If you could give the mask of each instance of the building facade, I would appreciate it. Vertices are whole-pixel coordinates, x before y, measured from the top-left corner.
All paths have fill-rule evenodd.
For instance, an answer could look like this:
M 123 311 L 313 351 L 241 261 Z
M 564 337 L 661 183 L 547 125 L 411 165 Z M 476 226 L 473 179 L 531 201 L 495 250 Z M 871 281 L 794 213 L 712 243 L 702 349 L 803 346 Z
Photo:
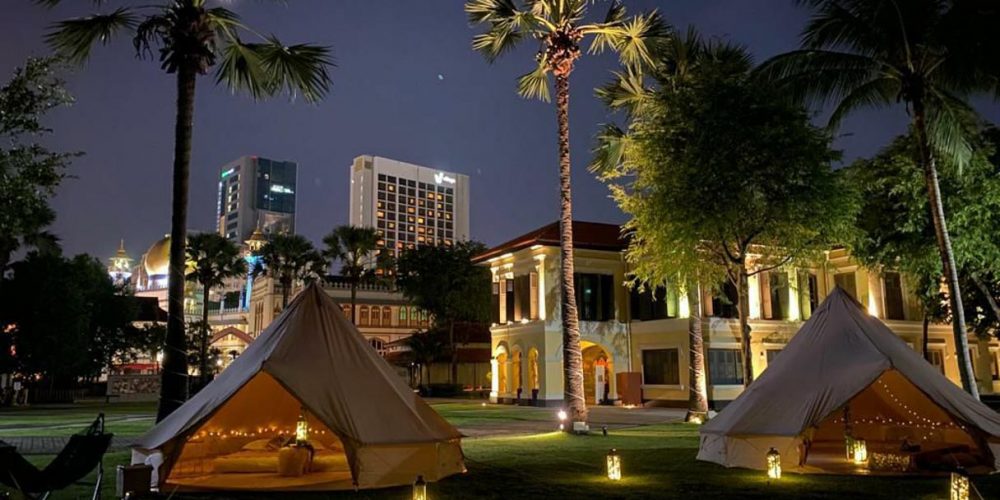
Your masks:
M 574 222 L 576 294 L 583 355 L 587 404 L 619 402 L 619 384 L 640 383 L 642 403 L 686 406 L 688 395 L 688 328 L 689 306 L 686 295 L 668 287 L 642 292 L 625 287 L 628 268 L 623 252 L 626 246 L 617 225 Z M 477 258 L 493 274 L 492 378 L 491 399 L 498 402 L 529 400 L 538 405 L 562 405 L 563 396 L 562 334 L 561 330 L 559 224 L 554 223 L 493 248 Z M 749 302 L 753 374 L 759 376 L 835 286 L 843 288 L 917 351 L 923 350 L 923 315 L 905 277 L 895 272 L 874 272 L 858 265 L 843 248 L 829 250 L 824 260 L 810 267 L 785 267 L 751 276 Z M 725 285 L 716 295 L 703 291 L 701 298 L 709 399 L 717 409 L 743 391 L 742 359 L 734 290 Z M 999 343 L 970 334 L 969 342 L 977 383 L 982 393 L 1000 393 Z M 951 381 L 960 384 L 951 324 L 929 324 L 927 358 Z
M 448 245 L 469 239 L 469 180 L 468 176 L 402 162 L 381 157 L 364 155 L 356 157 L 351 167 L 351 185 L 349 219 L 350 225 L 376 228 L 379 233 L 379 249 L 396 258 L 402 250 L 424 245 Z
M 249 239 L 255 230 L 259 229 L 265 234 L 288 232 L 295 233 L 295 223 L 297 179 L 297 166 L 295 162 L 272 160 L 255 156 L 245 156 L 221 166 L 218 187 L 217 213 L 218 219 L 218 233 L 235 242 L 241 243 Z

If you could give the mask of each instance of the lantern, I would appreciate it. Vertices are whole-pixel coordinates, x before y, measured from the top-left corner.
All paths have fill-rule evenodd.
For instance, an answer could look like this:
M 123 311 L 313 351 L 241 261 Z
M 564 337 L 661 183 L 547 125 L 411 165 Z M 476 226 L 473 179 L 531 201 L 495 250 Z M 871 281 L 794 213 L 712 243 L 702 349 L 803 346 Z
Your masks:
M 416 481 L 413 485 L 412 500 L 427 500 L 427 485 L 423 478 L 423 475 L 417 477 Z
M 621 465 L 621 457 L 617 454 L 616 449 L 611 449 L 606 457 L 606 462 L 607 476 L 609 480 L 616 481 L 620 480 L 622 476 Z
M 854 464 L 861 465 L 867 462 L 868 458 L 866 443 L 865 439 L 854 439 L 853 441 L 852 460 Z
M 300 412 L 299 418 L 297 420 L 295 436 L 297 446 L 305 444 L 308 440 L 308 423 L 305 416 L 305 412 L 304 407 Z
M 775 448 L 770 448 L 770 449 L 766 456 L 768 479 L 780 479 L 781 475 L 781 459 L 780 454 Z
M 960 473 L 956 473 L 952 472 L 950 478 L 950 500 L 969 500 L 969 494 L 970 486 L 968 477 Z

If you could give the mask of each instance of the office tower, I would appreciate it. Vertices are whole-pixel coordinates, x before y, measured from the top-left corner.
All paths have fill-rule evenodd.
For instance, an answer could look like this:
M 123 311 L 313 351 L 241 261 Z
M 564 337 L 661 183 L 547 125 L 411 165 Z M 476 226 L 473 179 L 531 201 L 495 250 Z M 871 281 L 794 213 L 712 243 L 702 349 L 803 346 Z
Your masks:
M 219 218 L 219 233 L 236 243 L 240 244 L 249 239 L 257 228 L 265 234 L 295 231 L 295 221 L 297 165 L 290 161 L 279 161 L 253 156 L 245 156 L 223 166 L 220 170 L 217 213 Z

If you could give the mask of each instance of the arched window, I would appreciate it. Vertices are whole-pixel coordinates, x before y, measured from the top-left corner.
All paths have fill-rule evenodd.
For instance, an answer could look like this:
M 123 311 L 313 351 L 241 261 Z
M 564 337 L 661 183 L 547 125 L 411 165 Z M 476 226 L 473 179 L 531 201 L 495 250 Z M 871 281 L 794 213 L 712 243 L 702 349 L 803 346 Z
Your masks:
M 372 306 L 370 319 L 371 321 L 370 325 L 376 327 L 381 326 L 381 308 L 378 306 Z
M 368 306 L 360 306 L 359 310 L 360 316 L 358 321 L 360 326 L 367 326 L 369 323 L 369 310 Z
M 369 338 L 369 344 L 377 351 L 380 356 L 384 356 L 386 352 L 385 348 L 385 344 L 383 340 L 379 338 Z
M 408 313 L 407 315 L 408 308 L 405 306 L 400 306 L 399 311 L 398 322 L 399 326 L 408 326 Z
M 391 325 L 392 319 L 392 314 L 391 307 L 387 306 L 383 306 L 382 311 L 382 326 L 387 327 L 393 326 Z
M 428 327 L 429 326 L 429 322 L 428 318 L 429 318 L 427 311 L 421 310 L 420 313 L 420 326 L 424 328 Z

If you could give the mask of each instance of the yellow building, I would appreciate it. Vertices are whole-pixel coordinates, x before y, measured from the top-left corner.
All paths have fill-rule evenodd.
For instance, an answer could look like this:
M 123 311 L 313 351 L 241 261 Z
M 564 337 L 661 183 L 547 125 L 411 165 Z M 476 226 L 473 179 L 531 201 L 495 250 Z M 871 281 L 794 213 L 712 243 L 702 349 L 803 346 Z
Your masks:
M 686 297 L 669 288 L 643 293 L 625 287 L 628 266 L 624 259 L 625 242 L 620 236 L 620 226 L 576 221 L 574 227 L 576 294 L 584 363 L 585 392 L 588 404 L 619 402 L 619 382 L 630 379 L 640 381 L 642 402 L 675 406 L 686 406 L 688 395 L 688 306 Z M 562 405 L 563 380 L 560 284 L 559 224 L 555 222 L 493 248 L 476 259 L 490 268 L 493 277 L 492 376 L 491 400 L 498 402 L 528 401 L 539 406 Z M 751 277 L 749 302 L 753 372 L 758 376 L 783 348 L 814 309 L 836 285 L 843 287 L 917 351 L 922 349 L 922 314 L 905 278 L 894 272 L 875 273 L 858 265 L 844 248 L 827 251 L 825 259 L 810 268 L 787 267 Z M 708 397 L 718 407 L 735 398 L 743 389 L 739 326 L 733 300 L 704 294 L 702 298 Z M 969 336 L 970 350 L 981 393 L 1000 392 L 999 344 Z M 956 384 L 960 383 L 950 324 L 929 324 L 928 359 Z M 731 289 L 721 294 L 735 295 Z

